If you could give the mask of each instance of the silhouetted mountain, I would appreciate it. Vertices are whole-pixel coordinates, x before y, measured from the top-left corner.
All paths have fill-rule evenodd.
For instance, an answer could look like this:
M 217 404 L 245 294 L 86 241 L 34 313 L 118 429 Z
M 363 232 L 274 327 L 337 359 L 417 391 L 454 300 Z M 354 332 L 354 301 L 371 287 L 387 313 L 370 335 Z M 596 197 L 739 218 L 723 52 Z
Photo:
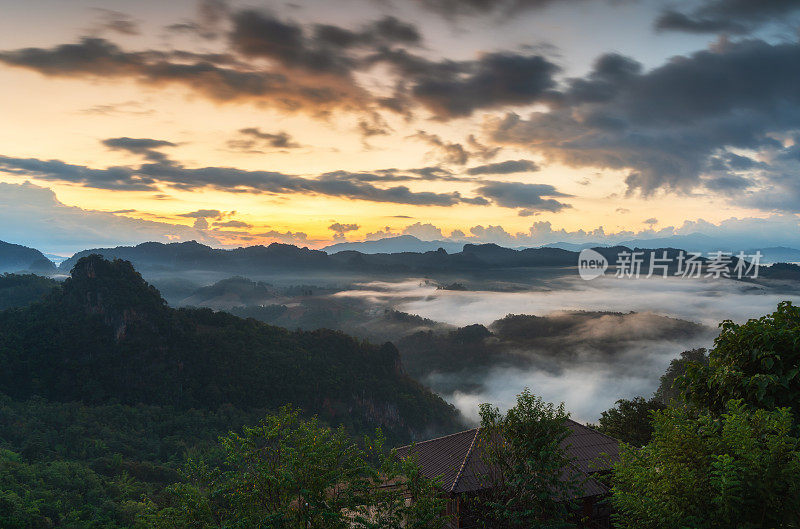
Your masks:
M 164 244 L 155 242 L 143 243 L 133 247 L 102 248 L 82 251 L 63 262 L 60 266 L 61 271 L 70 271 L 80 258 L 96 253 L 107 259 L 123 259 L 131 262 L 137 269 L 168 270 L 180 270 L 239 271 L 250 271 L 254 269 L 307 268 L 315 268 L 324 267 L 328 257 L 325 252 L 276 243 L 266 246 L 254 246 L 229 250 L 215 249 L 190 240 L 189 242 Z
M 542 267 L 577 267 L 579 252 L 550 247 L 519 249 L 506 248 L 495 244 L 465 244 L 461 252 L 450 254 L 440 247 L 437 251 L 366 254 L 354 251 L 343 251 L 330 255 L 322 251 L 275 243 L 265 246 L 255 246 L 229 250 L 215 249 L 192 241 L 184 243 L 146 243 L 133 247 L 107 248 L 80 252 L 60 265 L 63 271 L 74 265 L 78 259 L 94 252 L 110 259 L 115 258 L 129 260 L 142 273 L 182 273 L 188 271 L 200 271 L 249 276 L 268 274 L 315 272 L 332 272 L 366 275 L 383 273 L 406 274 L 428 274 Z M 620 256 L 636 251 L 642 251 L 636 258 L 641 261 L 641 271 L 646 276 L 652 255 L 661 258 L 665 252 L 671 263 L 670 272 L 674 273 L 678 265 L 677 257 L 682 250 L 676 248 L 655 246 L 647 249 L 615 246 L 595 248 L 613 268 L 620 260 Z M 700 261 L 706 262 L 708 257 L 700 257 Z M 730 267 L 736 266 L 735 256 Z
M 116 401 L 127 405 L 140 403 L 212 409 L 227 403 L 239 408 L 273 408 L 291 402 L 334 423 L 343 423 L 359 433 L 381 425 L 394 437 L 410 438 L 457 425 L 455 409 L 402 373 L 398 350 L 392 345 L 375 346 L 333 331 L 294 332 L 207 309 L 172 309 L 127 261 L 107 261 L 95 255 L 78 259 L 69 279 L 41 302 L 22 309 L 0 312 L 0 349 L 4 363 L 0 375 L 0 391 L 18 399 L 37 395 L 62 402 L 77 401 L 94 404 Z
M 40 251 L 20 245 L 0 241 L 0 273 L 11 272 L 33 272 L 39 274 L 50 274 L 56 272 L 56 268 L 54 264 L 41 253 Z
M 579 244 L 577 243 L 561 242 L 552 243 L 543 245 L 542 244 L 541 248 L 559 248 L 565 250 L 576 252 L 580 252 L 581 250 L 589 248 L 604 247 L 609 245 L 591 242 Z
M 770 279 L 783 280 L 795 280 L 800 281 L 800 266 L 793 263 L 776 263 L 767 267 L 762 267 L 760 270 L 760 276 Z
M 364 254 L 387 253 L 397 253 L 410 252 L 421 253 L 429 251 L 435 251 L 442 248 L 449 253 L 456 253 L 462 250 L 464 243 L 448 241 L 424 241 L 416 237 L 409 235 L 402 235 L 400 236 L 384 238 L 372 241 L 354 242 L 344 242 L 334 244 L 321 249 L 330 254 L 346 251 L 356 251 Z

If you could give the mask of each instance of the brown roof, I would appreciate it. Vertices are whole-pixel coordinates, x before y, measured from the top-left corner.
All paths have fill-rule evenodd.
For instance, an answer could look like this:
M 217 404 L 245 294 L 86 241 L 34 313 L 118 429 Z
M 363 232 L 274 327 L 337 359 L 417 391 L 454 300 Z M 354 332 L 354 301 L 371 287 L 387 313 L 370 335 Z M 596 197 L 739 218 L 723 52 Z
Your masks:
M 486 477 L 490 474 L 490 468 L 484 463 L 478 441 L 480 427 L 430 440 L 398 448 L 396 453 L 403 458 L 414 455 L 424 475 L 439 482 L 444 491 L 456 494 L 480 490 L 489 487 Z M 590 477 L 593 473 L 609 469 L 612 463 L 618 460 L 619 441 L 569 419 L 567 425 L 571 432 L 562 445 L 573 460 L 573 468 L 565 469 L 565 474 L 581 474 L 585 475 L 582 497 L 601 495 L 608 492 L 608 488 L 598 481 Z

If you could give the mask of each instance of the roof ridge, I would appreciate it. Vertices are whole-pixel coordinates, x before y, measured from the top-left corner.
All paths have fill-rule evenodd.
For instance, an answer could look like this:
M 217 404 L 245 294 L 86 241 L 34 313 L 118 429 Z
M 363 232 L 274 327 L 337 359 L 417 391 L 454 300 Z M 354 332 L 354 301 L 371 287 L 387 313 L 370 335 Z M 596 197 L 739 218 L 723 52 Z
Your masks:
M 476 441 L 479 435 L 480 431 L 480 427 L 478 427 L 473 430 L 475 430 L 475 434 L 466 453 L 458 472 L 451 486 L 449 491 L 450 493 L 454 492 L 470 458 L 472 452 Z
M 580 423 L 571 419 L 566 419 L 569 421 L 574 423 L 580 427 L 602 436 L 619 443 L 621 441 L 615 438 L 600 431 L 596 429 Z
M 434 438 L 401 446 L 396 448 L 398 450 L 411 447 L 412 446 L 417 446 L 431 442 L 436 441 L 463 434 L 475 430 L 479 430 L 480 427 L 473 428 Z

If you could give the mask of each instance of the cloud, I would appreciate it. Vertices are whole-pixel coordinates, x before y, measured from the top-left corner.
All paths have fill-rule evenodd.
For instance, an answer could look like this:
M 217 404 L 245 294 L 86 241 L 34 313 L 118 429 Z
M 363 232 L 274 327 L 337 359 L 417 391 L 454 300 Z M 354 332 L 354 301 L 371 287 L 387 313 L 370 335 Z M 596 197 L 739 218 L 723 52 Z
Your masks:
M 524 172 L 531 172 L 538 171 L 539 167 L 531 160 L 510 160 L 506 161 L 469 168 L 466 172 L 470 175 L 486 175 L 509 174 Z
M 649 218 L 644 220 L 643 223 L 645 224 L 652 225 L 650 226 L 658 224 L 658 219 L 653 217 L 654 218 Z
M 416 3 L 424 8 L 449 18 L 456 16 L 471 16 L 497 14 L 508 16 L 522 11 L 543 9 L 552 5 L 557 5 L 565 2 L 554 0 L 415 0 Z M 579 3 L 581 0 L 572 0 L 568 3 Z
M 426 143 L 434 147 L 434 153 L 445 163 L 457 165 L 465 165 L 471 158 L 478 158 L 482 160 L 488 160 L 494 157 L 499 153 L 500 149 L 496 147 L 489 147 L 478 142 L 476 138 L 472 135 L 467 138 L 465 143 L 457 143 L 444 140 L 438 135 L 419 130 L 416 134 L 409 137 Z
M 374 62 L 388 64 L 405 79 L 409 87 L 406 91 L 400 91 L 394 97 L 399 100 L 410 99 L 422 105 L 436 117 L 443 120 L 468 116 L 480 109 L 490 109 L 510 105 L 527 105 L 544 99 L 556 85 L 555 75 L 560 71 L 559 67 L 539 54 L 497 53 L 487 53 L 472 61 L 431 61 L 403 50 L 384 50 L 372 58 Z
M 423 240 L 437 240 L 445 238 L 441 230 L 437 227 L 430 223 L 422 223 L 418 222 L 406 227 L 402 232 L 403 235 L 411 235 Z
M 252 225 L 248 223 L 242 221 L 232 220 L 221 222 L 214 222 L 214 227 L 225 228 L 234 228 L 247 229 L 252 227 Z
M 74 44 L 64 44 L 49 48 L 29 48 L 0 52 L 0 63 L 33 70 L 47 76 L 77 78 L 85 77 L 96 79 L 130 78 L 148 85 L 159 86 L 177 84 L 215 101 L 254 101 L 289 111 L 304 110 L 314 113 L 323 112 L 332 108 L 364 109 L 369 95 L 349 80 L 340 76 L 310 75 L 293 75 L 279 68 L 261 69 L 250 67 L 226 54 L 200 55 L 189 52 L 163 52 L 151 50 L 128 53 L 112 42 L 101 38 L 86 37 Z
M 223 215 L 221 211 L 217 210 L 206 209 L 197 210 L 197 211 L 181 214 L 177 216 L 199 219 L 214 218 L 219 218 Z
M 227 141 L 227 146 L 232 149 L 245 152 L 258 153 L 264 153 L 259 148 L 266 147 L 280 149 L 295 149 L 301 147 L 287 132 L 283 131 L 272 133 L 261 131 L 261 129 L 256 127 L 243 128 L 238 131 L 240 138 Z
M 255 234 L 255 236 L 264 238 L 276 242 L 286 243 L 284 244 L 306 245 L 310 242 L 306 233 L 302 232 L 294 232 L 290 231 L 282 232 L 275 230 L 271 230 L 263 233 Z
M 115 32 L 124 35 L 140 35 L 140 30 L 137 22 L 128 15 L 117 11 L 100 8 L 93 8 L 98 14 L 98 19 L 91 27 L 90 32 L 97 34 L 107 31 Z
M 232 14 L 233 28 L 229 35 L 232 48 L 245 56 L 270 58 L 288 68 L 299 68 L 311 71 L 346 76 L 358 67 L 358 58 L 354 52 L 365 49 L 374 49 L 379 46 L 396 44 L 417 45 L 422 39 L 415 26 L 392 17 L 386 17 L 371 23 L 356 31 L 327 24 L 318 24 L 308 29 L 300 25 L 280 19 L 263 11 L 247 9 Z
M 111 41 L 95 36 L 84 37 L 77 42 L 45 48 L 32 47 L 0 52 L 0 63 L 36 71 L 45 76 L 98 79 L 131 79 L 153 86 L 178 85 L 217 102 L 247 101 L 288 111 L 304 111 L 323 118 L 335 109 L 360 113 L 359 127 L 366 136 L 385 133 L 389 128 L 377 114 L 378 110 L 391 110 L 410 118 L 414 109 L 423 107 L 437 119 L 446 120 L 470 115 L 477 110 L 534 103 L 545 98 L 556 85 L 555 75 L 560 68 L 541 54 L 507 52 L 485 53 L 472 60 L 431 60 L 409 50 L 424 49 L 421 34 L 414 24 L 389 16 L 351 28 L 325 24 L 301 24 L 281 18 L 262 10 L 232 10 L 223 2 L 205 2 L 207 22 L 191 21 L 169 26 L 171 30 L 193 32 L 205 38 L 217 38 L 224 19 L 229 27 L 223 53 L 196 53 L 183 50 L 161 51 L 156 50 L 128 51 Z M 362 86 L 358 75 L 370 72 L 377 65 L 385 68 L 395 89 L 393 93 Z
M 681 31 L 691 33 L 721 33 L 744 34 L 749 33 L 763 25 L 773 23 L 790 25 L 797 20 L 797 15 L 800 11 L 800 4 L 793 0 L 761 0 L 757 1 L 741 0 L 702 0 L 696 8 L 688 13 L 671 9 L 664 10 L 656 22 L 656 28 L 660 30 Z
M 218 246 L 219 241 L 206 233 L 183 225 L 135 219 L 112 213 L 67 206 L 60 202 L 52 190 L 29 183 L 19 184 L 0 183 L 0 240 L 24 244 L 48 252 L 59 254 L 74 252 L 88 248 L 138 244 L 147 241 L 168 242 L 196 240 L 203 243 Z
M 168 30 L 176 32 L 188 32 L 209 40 L 217 38 L 221 31 L 221 26 L 230 14 L 230 7 L 226 0 L 199 0 L 197 3 L 197 12 L 194 19 L 166 26 Z
M 336 222 L 328 226 L 328 229 L 334 232 L 334 240 L 338 241 L 346 239 L 345 238 L 346 233 L 358 230 L 360 227 L 359 225 L 354 223 L 348 224 L 344 224 Z
M 156 162 L 161 162 L 166 161 L 167 157 L 156 149 L 175 146 L 177 145 L 168 141 L 145 138 L 138 138 L 120 137 L 107 139 L 101 141 L 105 146 L 113 150 L 120 150 L 127 151 L 131 153 L 144 156 L 147 159 Z
M 154 110 L 145 108 L 141 102 L 130 100 L 116 103 L 99 104 L 80 110 L 80 113 L 90 115 L 136 115 L 141 116 L 154 114 Z
M 600 57 L 589 76 L 570 80 L 566 89 L 551 98 L 549 111 L 533 112 L 525 119 L 513 113 L 486 121 L 486 131 L 496 143 L 528 148 L 551 160 L 577 167 L 590 167 L 628 171 L 626 182 L 629 193 L 638 192 L 646 196 L 660 190 L 687 193 L 705 185 L 704 178 L 750 174 L 761 188 L 773 187 L 800 201 L 800 197 L 789 181 L 779 178 L 797 171 L 795 161 L 781 157 L 787 148 L 778 138 L 800 128 L 800 70 L 792 66 L 800 62 L 800 42 L 772 44 L 756 39 L 722 45 L 674 59 L 646 73 L 640 64 L 629 58 L 613 54 Z M 764 158 L 774 158 L 770 164 L 757 163 L 749 156 L 734 158 L 739 151 L 754 151 Z M 752 189 L 753 197 L 738 195 L 737 202 L 754 202 L 758 189 Z M 783 201 L 779 206 L 791 211 L 800 209 Z M 732 182 L 709 181 L 710 186 Z M 747 182 L 739 179 L 740 189 Z
M 137 167 L 119 166 L 102 169 L 94 169 L 84 166 L 68 164 L 58 160 L 25 159 L 0 156 L 0 171 L 45 180 L 75 183 L 94 188 L 124 190 L 143 190 L 160 191 L 160 185 L 186 191 L 210 188 L 233 193 L 246 192 L 277 194 L 308 194 L 379 202 L 427 206 L 453 206 L 459 204 L 488 205 L 489 201 L 482 196 L 464 197 L 457 191 L 448 192 L 412 191 L 408 186 L 377 187 L 358 175 L 345 172 L 330 173 L 316 179 L 270 171 L 251 171 L 227 167 L 188 168 L 152 149 L 168 142 L 146 139 L 117 138 L 104 143 L 146 156 L 148 162 Z
M 552 198 L 542 198 L 546 197 L 566 197 L 570 196 L 559 192 L 552 185 L 542 184 L 529 184 L 514 182 L 487 182 L 477 189 L 481 195 L 491 200 L 499 206 L 511 208 L 523 208 L 519 215 L 526 216 L 534 212 L 546 211 L 551 212 L 557 212 L 571 207 Z

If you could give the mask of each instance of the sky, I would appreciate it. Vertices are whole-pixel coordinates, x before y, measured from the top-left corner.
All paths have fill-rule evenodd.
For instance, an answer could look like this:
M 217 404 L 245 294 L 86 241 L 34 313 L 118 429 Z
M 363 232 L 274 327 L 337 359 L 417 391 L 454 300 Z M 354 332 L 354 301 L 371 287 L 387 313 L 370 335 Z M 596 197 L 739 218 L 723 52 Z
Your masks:
M 741 239 L 744 250 L 760 243 L 800 247 L 800 32 L 800 3 L 795 0 L 361 0 L 266 2 L 227 0 L 125 1 L 0 0 L 0 239 L 63 255 L 94 246 L 194 240 L 221 248 L 280 242 L 312 247 L 405 234 L 422 238 L 532 246 L 560 241 L 587 242 L 698 233 Z

